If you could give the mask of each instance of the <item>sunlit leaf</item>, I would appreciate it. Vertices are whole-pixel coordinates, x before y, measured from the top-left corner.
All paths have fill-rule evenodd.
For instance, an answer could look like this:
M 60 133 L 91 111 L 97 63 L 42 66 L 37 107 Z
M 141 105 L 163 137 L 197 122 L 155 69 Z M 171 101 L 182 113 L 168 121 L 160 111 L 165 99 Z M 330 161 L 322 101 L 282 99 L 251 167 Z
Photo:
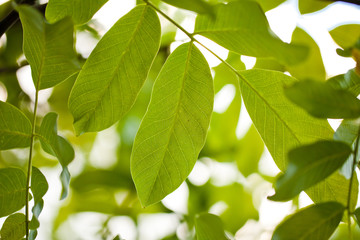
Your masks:
M 209 66 L 200 51 L 191 43 L 186 43 L 177 48 L 170 56 L 163 67 L 154 85 L 150 103 L 135 139 L 131 160 L 131 172 L 141 203 L 146 206 L 157 202 L 176 189 L 184 181 L 191 171 L 204 144 L 213 106 L 214 91 Z
M 208 213 L 202 213 L 196 217 L 195 222 L 196 235 L 198 240 L 226 240 L 228 239 L 225 234 L 222 221 L 221 220 L 218 216 Z
M 42 15 L 35 9 L 26 5 L 20 5 L 16 7 L 19 13 L 24 32 L 24 54 L 31 67 L 32 76 L 35 86 L 38 90 L 52 87 L 61 82 L 73 74 L 78 70 L 74 49 L 73 36 L 73 24 L 69 18 L 63 20 L 53 25 L 47 23 Z
M 164 2 L 177 7 L 192 11 L 202 14 L 213 14 L 213 10 L 212 5 L 210 5 L 207 1 L 201 0 L 180 0 L 182 1 L 174 0 L 161 0 Z
M 342 25 L 335 28 L 329 32 L 334 41 L 341 47 L 344 49 L 348 48 L 353 47 L 360 38 L 360 25 L 358 24 L 350 24 L 346 25 Z
M 286 201 L 290 200 L 296 196 L 302 191 L 305 190 L 326 178 L 342 166 L 353 150 L 346 144 L 342 142 L 332 141 L 320 141 L 309 145 L 304 145 L 294 149 L 289 152 L 289 163 L 285 172 L 282 176 L 279 177 L 275 184 L 276 194 L 268 198 L 271 200 L 278 201 Z
M 299 10 L 301 14 L 305 14 L 313 12 L 318 11 L 324 8 L 331 3 L 330 1 L 326 1 L 308 0 L 299 0 L 298 2 Z
M 22 148 L 30 146 L 31 130 L 31 124 L 28 118 L 19 110 L 10 104 L 5 102 L 0 101 L 0 150 L 4 150 L 14 148 Z
M 300 210 L 294 214 L 288 217 L 279 225 L 277 227 L 272 237 L 272 240 L 308 239 L 315 240 L 325 240 L 329 238 L 335 230 L 339 224 L 343 214 L 345 207 L 337 202 L 327 202 L 309 206 Z
M 49 0 L 46 10 L 45 15 L 47 20 L 51 23 L 56 22 L 68 16 L 72 17 L 75 24 L 83 24 L 89 21 L 93 16 L 108 0 Z
M 16 211 L 21 209 L 25 204 L 26 188 L 26 177 L 23 171 L 19 169 L 15 168 L 1 168 L 0 171 L 0 217 L 6 216 Z
M 286 1 L 284 0 L 254 0 L 259 3 L 263 10 L 265 12 L 274 8 L 278 6 L 282 3 Z
M 360 116 L 360 100 L 357 99 L 356 96 L 345 90 L 332 88 L 332 86 L 324 82 L 313 81 L 309 80 L 305 80 L 296 83 L 290 86 L 286 86 L 285 90 L 285 94 L 287 97 L 289 99 L 297 105 L 306 110 L 307 112 L 315 117 L 322 118 L 336 118 L 340 119 L 345 118 L 355 118 Z
M 10 215 L 5 221 L 0 231 L 1 239 L 12 240 L 17 240 L 21 239 L 25 236 L 26 232 L 25 227 L 26 218 L 24 214 L 20 213 L 15 213 L 17 214 Z
M 147 76 L 149 70 L 158 50 L 160 42 L 160 25 L 158 17 L 152 8 L 140 4 L 123 17 L 107 32 L 94 49 L 80 72 L 75 84 L 72 90 L 69 101 L 69 107 L 71 112 L 74 117 L 74 123 L 75 129 L 78 135 L 84 132 L 99 131 L 109 127 L 117 121 L 129 111 L 133 104 Z
M 257 57 L 271 57 L 286 65 L 290 65 L 298 63 L 305 59 L 307 55 L 307 48 L 303 46 L 291 45 L 283 42 L 278 38 L 274 34 L 269 27 L 266 17 L 258 3 L 246 0 L 233 2 L 226 4 L 220 4 L 214 7 L 216 18 L 212 18 L 211 16 L 201 15 L 196 18 L 195 34 L 199 34 L 212 40 L 229 50 L 245 55 Z

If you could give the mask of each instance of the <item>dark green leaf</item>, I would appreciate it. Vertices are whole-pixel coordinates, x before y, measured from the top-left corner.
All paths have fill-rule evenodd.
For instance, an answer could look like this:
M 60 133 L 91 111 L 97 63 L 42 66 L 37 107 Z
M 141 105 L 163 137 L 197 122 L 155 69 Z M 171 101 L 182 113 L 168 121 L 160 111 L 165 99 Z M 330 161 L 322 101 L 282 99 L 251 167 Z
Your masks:
M 63 81 L 76 72 L 79 68 L 76 61 L 76 56 L 74 51 L 73 34 L 73 26 L 72 21 L 68 18 L 52 25 L 47 23 L 43 17 L 38 11 L 31 7 L 26 5 L 20 5 L 15 8 L 19 11 L 20 18 L 24 31 L 24 53 L 30 65 L 33 79 L 36 88 L 39 90 L 55 86 L 57 84 Z
M 291 86 L 285 87 L 285 93 L 286 97 L 315 117 L 322 118 L 336 118 L 340 119 L 345 118 L 355 118 L 360 116 L 360 101 L 356 97 L 346 90 L 333 88 L 332 86 L 324 82 L 313 81 L 309 80 L 305 80 L 296 83 Z
M 69 101 L 69 107 L 71 112 L 74 117 L 74 123 L 75 129 L 78 135 L 84 132 L 99 131 L 109 127 L 126 114 L 132 106 L 147 76 L 149 70 L 158 50 L 160 42 L 160 25 L 158 17 L 152 8 L 148 6 L 140 5 L 132 10 L 118 21 L 104 36 L 100 41 L 91 54 L 81 70 L 71 93 Z
M 346 74 L 342 74 L 329 79 L 327 82 L 334 87 L 342 89 L 347 90 L 353 94 L 353 95 L 358 96 L 360 93 L 360 76 L 356 73 L 355 69 L 350 69 Z
M 214 7 L 216 18 L 209 16 L 198 16 L 196 20 L 195 30 L 195 34 L 199 34 L 212 40 L 224 47 L 239 54 L 247 55 L 257 57 L 271 57 L 276 59 L 283 64 L 288 65 L 292 65 L 300 62 L 306 58 L 307 54 L 307 48 L 302 46 L 290 45 L 281 41 L 270 29 L 266 17 L 258 3 L 246 0 L 233 2 L 226 4 L 219 4 Z
M 290 151 L 289 154 L 289 163 L 285 172 L 276 182 L 275 186 L 276 192 L 274 196 L 268 198 L 275 201 L 285 201 L 290 200 L 296 196 L 302 191 L 305 190 L 323 180 L 329 176 L 343 165 L 353 150 L 346 144 L 342 142 L 330 141 L 320 141 L 313 144 L 301 146 Z
M 195 220 L 195 225 L 197 240 L 226 240 L 228 239 L 225 234 L 222 221 L 221 220 L 218 216 L 211 214 L 207 213 L 203 213 L 199 215 L 198 215 Z
M 26 218 L 24 214 L 20 213 L 15 213 L 17 214 L 10 215 L 5 221 L 0 231 L 1 239 L 8 240 L 17 240 L 21 239 L 25 236 L 26 232 L 25 227 Z
M 10 104 L 5 102 L 0 101 L 0 150 L 4 150 L 14 148 L 22 148 L 30 146 L 31 130 L 31 124 L 27 117 L 19 110 Z
M 360 38 L 360 25 L 358 24 L 350 24 L 346 25 L 342 25 L 338 27 L 335 28 L 329 32 L 334 41 L 341 47 L 345 49 L 353 47 Z
M 298 0 L 299 4 L 299 10 L 301 14 L 305 14 L 317 11 L 322 9 L 331 3 L 330 1 L 326 1 L 308 0 Z
M 285 219 L 281 224 L 277 226 L 273 235 L 272 240 L 309 240 L 307 239 L 316 240 L 327 240 L 332 234 L 341 221 L 342 217 L 345 207 L 340 204 L 336 202 L 328 202 L 322 203 L 316 205 L 312 205 L 301 210 Z
M 83 24 L 89 21 L 93 16 L 108 0 L 49 0 L 46 10 L 45 15 L 47 20 L 52 23 L 59 21 L 67 16 L 71 16 L 75 24 Z
M 360 208 L 357 208 L 353 213 L 355 217 L 355 219 L 357 223 L 359 226 L 360 228 Z
M 177 7 L 196 12 L 200 14 L 213 14 L 213 10 L 212 5 L 211 5 L 207 2 L 203 0 L 180 0 L 182 1 L 174 0 L 161 0 L 164 2 Z
M 212 80 L 209 67 L 201 52 L 191 43 L 186 43 L 177 48 L 170 56 L 164 65 L 154 85 L 150 104 L 141 124 L 134 143 L 131 160 L 131 172 L 141 203 L 146 206 L 157 202 L 176 189 L 184 181 L 191 171 L 204 144 L 213 106 L 214 93 Z

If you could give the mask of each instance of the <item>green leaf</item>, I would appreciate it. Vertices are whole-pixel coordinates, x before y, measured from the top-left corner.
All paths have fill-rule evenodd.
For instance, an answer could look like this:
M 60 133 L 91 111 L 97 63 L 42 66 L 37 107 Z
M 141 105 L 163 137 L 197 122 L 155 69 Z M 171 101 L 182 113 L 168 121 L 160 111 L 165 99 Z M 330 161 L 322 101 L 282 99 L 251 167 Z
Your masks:
M 25 228 L 26 218 L 24 214 L 20 213 L 15 213 L 17 214 L 10 215 L 5 221 L 0 231 L 1 239 L 12 240 L 17 240 L 21 239 L 25 236 L 26 232 Z
M 309 239 L 314 240 L 325 240 L 329 238 L 335 230 L 341 221 L 342 217 L 345 207 L 340 204 L 336 202 L 326 202 L 307 207 L 286 218 L 280 225 L 278 225 L 272 237 L 272 240 L 290 240 L 294 239 L 301 240 Z
M 67 166 L 74 158 L 74 151 L 72 147 L 69 142 L 60 136 L 57 135 L 57 113 L 48 113 L 44 118 L 40 127 L 39 136 L 42 148 L 48 153 L 56 157 L 59 161 L 63 169 L 61 174 L 60 179 L 62 183 L 63 191 L 62 189 L 61 199 L 64 199 L 67 195 L 70 178 L 70 174 L 68 171 Z
M 78 25 L 84 24 L 90 20 L 93 16 L 108 0 L 49 0 L 46 10 L 45 15 L 47 20 L 51 23 L 56 22 L 68 16 L 72 17 L 73 22 Z
M 172 5 L 176 7 L 181 8 L 199 13 L 200 14 L 213 14 L 213 10 L 212 5 L 211 5 L 207 2 L 203 0 L 180 0 L 182 1 L 174 0 L 161 0 L 164 2 L 168 4 Z
M 228 239 L 224 231 L 223 224 L 221 220 L 218 216 L 211 214 L 207 213 L 203 213 L 199 215 L 198 215 L 195 220 L 195 225 L 197 240 L 226 240 Z
M 118 21 L 103 37 L 92 52 L 79 74 L 71 93 L 69 101 L 69 107 L 71 112 L 74 117 L 74 123 L 75 129 L 78 135 L 84 132 L 95 131 L 99 131 L 109 127 L 117 121 L 128 112 L 133 105 L 142 86 L 147 76 L 149 70 L 158 50 L 160 42 L 160 25 L 158 17 L 152 8 L 143 5 L 139 5 L 132 10 Z
M 335 28 L 329 32 L 334 41 L 342 48 L 345 49 L 353 47 L 360 38 L 360 25 L 358 24 L 350 24 L 346 25 L 342 25 L 338 27 Z
M 360 226 L 360 208 L 357 208 L 353 213 L 355 217 L 355 219 L 358 225 Z
M 339 119 L 346 118 L 356 118 L 360 116 L 360 101 L 354 95 L 347 91 L 342 89 L 335 89 L 330 85 L 325 82 L 322 82 L 307 80 L 295 83 L 291 86 L 286 86 L 285 91 L 285 96 L 293 102 L 300 107 L 306 110 L 310 114 L 315 117 L 320 118 L 335 118 Z
M 274 8 L 278 6 L 282 3 L 286 1 L 284 0 L 254 0 L 259 3 L 259 4 L 262 8 L 264 12 L 265 12 Z
M 299 3 L 298 7 L 301 14 L 305 14 L 317 11 L 322 9 L 331 3 L 331 2 L 324 1 L 310 0 L 299 0 L 298 3 Z
M 24 53 L 31 67 L 32 76 L 36 89 L 39 90 L 52 87 L 63 81 L 73 74 L 78 70 L 74 49 L 73 36 L 73 25 L 70 19 L 65 19 L 53 25 L 48 24 L 40 13 L 35 9 L 27 5 L 19 5 L 16 8 L 19 13 L 24 33 Z
M 2 168 L 0 171 L 0 217 L 6 216 L 20 209 L 25 205 L 26 187 L 26 177 L 23 171 L 19 169 L 15 168 Z
M 298 64 L 293 66 L 289 66 L 287 69 L 291 75 L 298 79 L 310 79 L 324 81 L 326 77 L 326 73 L 325 69 L 319 48 L 315 41 L 302 29 L 297 27 L 293 32 L 292 39 L 291 43 L 296 44 L 303 44 L 309 48 L 309 54 L 306 60 Z
M 143 119 L 135 139 L 131 159 L 131 173 L 142 205 L 147 206 L 157 202 L 173 191 L 184 181 L 191 171 L 204 144 L 213 106 L 214 91 L 209 66 L 200 51 L 191 43 L 186 43 L 177 48 L 170 56 L 164 65 L 154 85 L 151 100 L 147 111 Z
M 297 107 L 288 100 L 284 94 L 283 86 L 292 84 L 297 80 L 282 73 L 273 71 L 263 70 L 249 70 L 239 73 L 242 77 L 240 84 L 245 105 L 254 124 L 261 136 L 273 158 L 277 166 L 283 171 L 286 169 L 287 155 L 288 151 L 297 146 L 314 142 L 320 140 L 333 138 L 333 131 L 326 120 L 318 119 L 312 117 L 303 110 Z M 344 177 L 337 173 L 306 191 L 314 202 L 327 201 L 337 201 L 346 205 L 347 201 L 347 195 L 349 183 Z M 353 185 L 353 193 L 358 192 L 356 178 Z M 355 195 L 351 200 L 351 205 L 356 205 L 357 199 Z
M 19 110 L 15 107 L 8 103 L 0 101 L 0 150 L 5 150 L 15 148 L 22 148 L 30 146 L 31 130 L 31 124 L 28 118 Z
M 342 142 L 326 140 L 328 141 L 321 141 L 311 144 L 301 146 L 290 151 L 288 155 L 289 157 L 289 163 L 285 172 L 282 176 L 279 177 L 275 184 L 276 194 L 268 198 L 271 200 L 278 201 L 286 201 L 290 200 L 299 194 L 300 192 L 305 190 L 330 176 L 334 172 L 342 166 L 352 152 L 352 149 L 346 144 Z
M 307 48 L 303 46 L 291 45 L 283 42 L 278 38 L 274 34 L 269 27 L 266 17 L 258 3 L 251 1 L 244 0 L 242 1 L 231 2 L 227 4 L 219 4 L 214 7 L 216 18 L 208 16 L 198 16 L 196 20 L 195 30 L 195 34 L 199 34 L 208 38 L 226 48 L 239 54 L 257 57 L 275 58 L 281 63 L 287 65 L 292 65 L 300 62 L 306 58 L 307 54 Z
M 346 90 L 350 92 L 355 96 L 358 96 L 360 93 L 360 76 L 356 73 L 355 69 L 351 69 L 345 74 L 338 75 L 334 77 L 329 79 L 327 82 L 328 83 L 334 87 Z

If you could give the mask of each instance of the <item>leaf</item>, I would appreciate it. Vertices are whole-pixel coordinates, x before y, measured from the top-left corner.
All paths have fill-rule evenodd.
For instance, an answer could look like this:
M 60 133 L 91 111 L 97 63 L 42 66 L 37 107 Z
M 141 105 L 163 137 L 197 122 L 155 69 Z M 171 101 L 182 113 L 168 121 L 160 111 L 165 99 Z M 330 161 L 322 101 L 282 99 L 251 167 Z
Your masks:
M 196 235 L 198 240 L 226 240 L 228 239 L 225 234 L 223 227 L 223 224 L 221 220 L 218 216 L 208 213 L 202 213 L 196 217 L 195 222 Z
M 0 231 L 1 239 L 12 240 L 17 240 L 21 239 L 25 236 L 26 232 L 25 228 L 26 218 L 24 214 L 20 213 L 16 213 L 14 214 L 9 216 L 5 221 Z
M 56 157 L 59 161 L 63 169 L 61 174 L 60 179 L 62 183 L 63 191 L 62 189 L 61 199 L 64 199 L 67 195 L 70 178 L 70 174 L 68 171 L 67 166 L 74 158 L 74 151 L 71 145 L 62 137 L 57 135 L 57 113 L 48 113 L 44 118 L 40 127 L 39 136 L 42 148 L 48 153 Z
M 74 51 L 73 34 L 73 25 L 70 19 L 65 19 L 53 25 L 48 24 L 40 13 L 32 7 L 24 5 L 19 5 L 16 8 L 19 13 L 21 22 L 23 26 L 24 36 L 24 53 L 31 67 L 32 76 L 36 89 L 40 90 L 52 87 L 63 81 L 76 72 L 79 68 L 76 61 L 76 56 Z
M 289 157 L 289 163 L 285 172 L 282 176 L 279 177 L 275 184 L 276 193 L 268 199 L 275 201 L 286 201 L 290 200 L 296 196 L 302 191 L 307 189 L 330 176 L 334 172 L 342 166 L 352 152 L 352 149 L 346 144 L 342 142 L 326 140 L 328 141 L 321 141 L 311 144 L 301 146 L 290 151 L 288 155 Z
M 325 240 L 329 238 L 335 230 L 341 221 L 342 217 L 345 207 L 339 203 L 335 202 L 325 202 L 307 207 L 302 209 L 294 214 L 288 217 L 281 223 L 277 226 L 271 240 L 288 240 L 292 239 L 303 240 L 307 239 L 316 240 Z
M 357 208 L 353 213 L 356 221 L 359 227 L 360 225 L 360 208 Z
M 0 217 L 3 217 L 21 209 L 25 205 L 26 187 L 26 177 L 23 171 L 19 169 L 15 168 L 1 168 L 0 171 Z
M 186 43 L 177 48 L 170 56 L 164 65 L 155 82 L 150 103 L 136 136 L 131 157 L 131 173 L 142 205 L 147 206 L 157 202 L 176 189 L 186 178 L 190 173 L 204 144 L 213 106 L 214 91 L 209 66 L 199 50 L 191 43 Z
M 28 118 L 19 110 L 15 107 L 8 103 L 0 101 L 0 150 L 5 150 L 15 148 L 22 148 L 30 146 L 31 130 L 31 124 Z
M 299 0 L 299 5 L 298 5 L 300 13 L 303 14 L 305 14 L 317 11 L 322 9 L 331 3 L 331 2 L 311 0 Z
M 74 118 L 74 123 L 75 129 L 78 135 L 84 132 L 99 131 L 109 127 L 126 114 L 132 106 L 147 76 L 149 70 L 159 48 L 160 40 L 160 25 L 158 17 L 152 8 L 140 4 L 123 17 L 107 32 L 94 49 L 81 70 L 70 95 L 69 104 L 69 108 Z
M 203 0 L 184 0 L 180 1 L 176 0 L 161 0 L 164 2 L 168 4 L 172 5 L 176 7 L 181 8 L 202 14 L 213 14 L 213 10 L 212 5 L 211 5 L 207 2 Z
M 324 81 L 326 77 L 326 73 L 325 69 L 319 48 L 315 41 L 301 28 L 297 27 L 293 32 L 292 39 L 291 43 L 296 44 L 303 44 L 309 48 L 309 52 L 308 56 L 306 60 L 298 64 L 293 66 L 289 66 L 287 69 L 291 75 L 298 79 L 310 79 Z
M 200 15 L 196 19 L 195 31 L 194 34 L 199 34 L 210 39 L 229 50 L 239 54 L 257 57 L 275 58 L 281 63 L 287 65 L 292 65 L 303 61 L 307 55 L 307 48 L 303 46 L 290 45 L 281 41 L 270 29 L 266 18 L 260 6 L 255 1 L 239 1 L 216 5 L 214 9 L 216 17 L 204 16 Z
M 345 49 L 353 47 L 360 38 L 360 25 L 358 24 L 348 24 L 346 25 L 342 25 L 335 28 L 329 32 L 334 41 L 342 48 Z
M 326 120 L 313 118 L 303 110 L 297 107 L 288 100 L 284 94 L 283 86 L 292 84 L 297 80 L 282 73 L 273 71 L 263 70 L 249 70 L 239 73 L 242 77 L 240 84 L 245 105 L 254 124 L 272 156 L 277 166 L 283 171 L 286 169 L 287 155 L 288 151 L 299 145 L 308 144 L 320 140 L 329 139 L 333 139 L 333 131 Z M 349 182 L 337 172 L 324 181 L 307 190 L 306 192 L 314 202 L 327 201 L 337 201 L 346 205 Z M 352 192 L 357 192 L 357 180 L 354 180 Z M 356 195 L 351 201 L 351 205 L 356 205 L 357 199 Z
M 264 12 L 265 12 L 277 7 L 278 6 L 282 3 L 286 1 L 284 0 L 256 0 L 262 8 Z
M 346 74 L 342 74 L 329 79 L 327 82 L 328 83 L 335 88 L 338 88 L 346 90 L 350 92 L 355 96 L 358 96 L 360 93 L 360 76 L 356 73 L 355 69 L 350 69 Z
M 72 17 L 73 22 L 78 25 L 84 24 L 90 20 L 93 16 L 108 0 L 49 0 L 46 10 L 45 14 L 46 18 L 50 23 L 54 23 L 68 16 Z
M 306 110 L 310 114 L 315 117 L 322 118 L 356 118 L 360 116 L 360 101 L 356 97 L 346 90 L 333 88 L 332 86 L 324 82 L 320 82 L 308 80 L 304 80 L 306 81 L 301 81 L 294 84 L 285 88 L 285 93 L 286 97 L 300 107 Z

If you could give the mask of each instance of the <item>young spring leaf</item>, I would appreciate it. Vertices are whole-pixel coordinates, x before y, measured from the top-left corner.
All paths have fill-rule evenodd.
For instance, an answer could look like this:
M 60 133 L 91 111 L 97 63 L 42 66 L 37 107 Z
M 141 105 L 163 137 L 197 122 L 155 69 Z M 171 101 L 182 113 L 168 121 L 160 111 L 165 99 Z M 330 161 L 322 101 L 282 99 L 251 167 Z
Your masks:
M 80 25 L 85 23 L 89 21 L 93 16 L 108 0 L 50 0 L 46 8 L 45 16 L 49 23 L 54 23 L 66 17 L 66 16 L 70 16 L 75 24 Z
M 196 20 L 195 33 L 206 37 L 231 51 L 237 52 L 239 54 L 257 57 L 271 57 L 276 59 L 284 65 L 292 65 L 300 62 L 306 58 L 307 54 L 307 48 L 303 46 L 290 45 L 281 41 L 270 29 L 266 17 L 258 3 L 251 1 L 244 0 L 242 1 L 237 1 L 226 4 L 219 4 L 214 7 L 216 18 L 205 15 L 199 15 Z
M 353 95 L 358 96 L 360 93 L 360 76 L 356 73 L 355 69 L 351 69 L 345 74 L 338 75 L 334 77 L 327 80 L 327 84 L 328 83 L 335 88 L 338 88 L 346 90 L 352 93 Z
M 345 90 L 341 89 L 335 89 L 330 85 L 325 82 L 321 82 L 308 80 L 297 82 L 291 86 L 285 87 L 285 93 L 286 97 L 300 107 L 306 110 L 310 114 L 315 117 L 320 118 L 334 118 L 338 119 L 349 118 L 356 118 L 360 116 L 360 100 L 356 98 L 356 96 Z
M 346 25 L 342 25 L 335 28 L 329 32 L 334 41 L 342 48 L 345 49 L 353 47 L 360 38 L 360 25 L 356 24 L 348 24 Z
M 305 14 L 310 13 L 321 10 L 322 9 L 331 3 L 330 1 L 323 1 L 305 0 L 299 0 L 298 3 L 299 10 L 301 14 Z
M 79 74 L 71 93 L 69 100 L 69 107 L 74 119 L 74 123 L 75 129 L 78 135 L 84 132 L 88 132 L 99 131 L 109 127 L 117 121 L 126 113 L 130 110 L 147 76 L 149 69 L 158 50 L 160 42 L 160 23 L 158 17 L 152 8 L 148 6 L 140 5 L 132 10 L 118 21 L 104 36 L 97 45 L 87 60 Z
M 164 2 L 177 7 L 192 11 L 196 12 L 200 14 L 213 14 L 213 10 L 212 5 L 211 5 L 207 2 L 203 0 L 184 0 L 180 1 L 176 0 L 161 0 Z
M 150 103 L 135 139 L 131 159 L 131 171 L 138 195 L 143 206 L 147 206 L 157 202 L 176 189 L 184 181 L 191 171 L 204 144 L 213 106 L 214 93 L 212 80 L 209 67 L 201 52 L 191 43 L 186 43 L 177 48 L 168 58 L 155 82 Z
M 261 136 L 278 167 L 283 171 L 286 169 L 287 155 L 288 151 L 297 146 L 314 142 L 320 140 L 329 139 L 333 139 L 333 131 L 326 120 L 314 118 L 301 109 L 292 104 L 286 97 L 283 90 L 283 86 L 292 84 L 297 81 L 293 78 L 282 73 L 268 70 L 259 70 L 254 69 L 239 73 L 242 77 L 240 84 L 245 105 L 254 124 Z M 336 201 L 346 205 L 347 201 L 347 195 L 349 183 L 344 177 L 337 173 L 333 173 L 329 178 L 309 189 L 305 192 L 316 202 L 327 201 Z M 351 204 L 355 206 L 358 198 L 352 194 Z M 354 178 L 353 193 L 357 192 L 357 179 Z
M 20 213 L 16 213 L 14 214 L 9 216 L 5 221 L 0 231 L 0 233 L 1 239 L 12 240 L 17 240 L 21 239 L 25 236 L 26 232 L 25 224 L 26 222 L 26 218 L 24 214 Z
M 228 239 L 225 234 L 222 221 L 221 220 L 218 216 L 211 214 L 207 213 L 203 213 L 199 215 L 198 215 L 195 220 L 195 225 L 197 240 L 228 240 Z
M 72 147 L 69 142 L 62 137 L 57 135 L 57 113 L 48 113 L 44 118 L 40 127 L 39 136 L 42 148 L 48 153 L 56 157 L 59 161 L 63 169 L 61 174 L 60 179 L 62 183 L 63 191 L 62 189 L 61 199 L 64 199 L 67 195 L 70 178 L 70 174 L 66 166 L 74 159 L 74 151 Z
M 275 184 L 276 194 L 268 198 L 271 200 L 278 201 L 286 201 L 290 200 L 296 196 L 302 191 L 305 190 L 323 180 L 329 176 L 343 165 L 353 150 L 346 144 L 342 142 L 326 140 L 328 141 L 321 141 L 311 144 L 301 146 L 290 151 L 288 155 L 289 163 L 285 172 L 282 176 L 279 177 Z
M 15 107 L 8 103 L 0 101 L 0 150 L 5 150 L 15 148 L 22 148 L 30 146 L 31 130 L 31 123 L 27 117 L 19 110 Z
M 26 188 L 26 177 L 23 171 L 19 169 L 15 168 L 1 168 L 0 171 L 0 217 L 6 216 L 22 208 L 25 204 L 25 197 L 27 193 Z
M 307 207 L 286 218 L 283 222 L 278 225 L 272 237 L 272 240 L 293 240 L 291 239 L 304 240 L 310 239 L 313 240 L 325 240 L 329 238 L 335 230 L 339 224 L 342 218 L 345 207 L 339 203 L 335 202 L 326 202 Z
M 40 13 L 35 9 L 27 5 L 19 5 L 16 8 L 19 13 L 24 33 L 24 54 L 31 67 L 32 76 L 35 86 L 38 90 L 49 88 L 54 86 L 63 81 L 80 69 L 77 64 L 76 55 L 74 51 L 73 34 L 73 25 L 71 19 L 67 18 L 55 24 L 48 24 Z

